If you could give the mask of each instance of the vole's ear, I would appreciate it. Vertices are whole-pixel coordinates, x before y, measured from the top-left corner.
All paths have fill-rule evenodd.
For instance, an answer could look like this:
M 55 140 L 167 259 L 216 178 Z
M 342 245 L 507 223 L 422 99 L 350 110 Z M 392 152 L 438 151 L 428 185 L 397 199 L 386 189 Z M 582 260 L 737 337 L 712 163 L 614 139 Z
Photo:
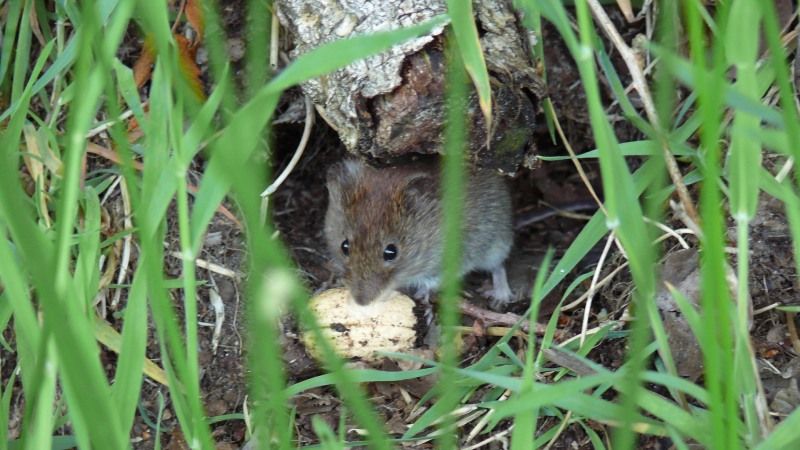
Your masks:
M 433 174 L 425 172 L 419 172 L 410 176 L 407 180 L 406 186 L 403 190 L 403 197 L 405 208 L 417 208 L 421 205 L 429 205 L 436 199 L 439 194 L 438 182 Z
M 348 159 L 335 164 L 328 169 L 327 174 L 327 186 L 329 193 L 333 196 L 338 196 L 342 191 L 355 184 L 358 178 L 361 177 L 363 172 L 366 168 L 365 163 L 359 160 L 353 159 Z

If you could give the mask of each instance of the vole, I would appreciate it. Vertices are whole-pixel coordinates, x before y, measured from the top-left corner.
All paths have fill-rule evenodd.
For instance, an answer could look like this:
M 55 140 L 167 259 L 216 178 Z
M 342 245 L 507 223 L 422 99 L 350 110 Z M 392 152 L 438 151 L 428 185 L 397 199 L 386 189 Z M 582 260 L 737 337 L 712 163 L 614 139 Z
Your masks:
M 343 277 L 356 302 L 363 305 L 380 300 L 394 289 L 410 290 L 425 300 L 440 286 L 443 252 L 442 209 L 439 168 L 434 164 L 401 166 L 377 169 L 359 160 L 349 159 L 333 166 L 328 172 L 327 186 L 329 202 L 325 218 L 324 233 L 335 268 Z M 469 170 L 467 176 L 464 196 L 462 223 L 462 252 L 461 275 L 474 271 L 486 271 L 492 273 L 493 289 L 489 292 L 492 307 L 498 309 L 510 301 L 512 294 L 508 284 L 504 263 L 513 242 L 511 199 L 508 188 L 500 175 L 490 170 Z

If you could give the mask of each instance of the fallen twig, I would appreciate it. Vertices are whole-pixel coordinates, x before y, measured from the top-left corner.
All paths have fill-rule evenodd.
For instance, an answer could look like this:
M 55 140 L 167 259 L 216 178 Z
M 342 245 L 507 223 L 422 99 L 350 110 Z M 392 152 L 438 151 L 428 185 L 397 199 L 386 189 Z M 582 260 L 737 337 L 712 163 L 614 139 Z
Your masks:
M 464 301 L 459 304 L 462 314 L 481 320 L 487 328 L 491 325 L 503 325 L 512 326 L 520 322 L 520 329 L 527 332 L 530 331 L 531 325 L 529 321 L 516 314 L 510 313 L 497 313 L 477 306 L 471 303 Z M 544 335 L 546 330 L 546 326 L 538 323 L 534 323 L 534 330 L 537 335 Z M 554 336 L 557 341 L 567 337 L 566 333 L 556 329 Z

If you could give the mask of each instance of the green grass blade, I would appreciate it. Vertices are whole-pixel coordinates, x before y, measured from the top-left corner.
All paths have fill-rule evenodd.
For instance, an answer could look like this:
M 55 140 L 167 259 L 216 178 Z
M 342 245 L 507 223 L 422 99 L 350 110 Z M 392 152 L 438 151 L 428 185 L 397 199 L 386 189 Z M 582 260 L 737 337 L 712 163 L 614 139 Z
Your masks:
M 2 395 L 0 395 L 0 448 L 5 449 L 8 441 L 9 417 L 12 395 L 14 392 L 14 387 L 16 380 L 16 373 L 12 372 L 2 390 Z
M 273 11 L 273 0 L 248 0 L 247 6 L 249 19 L 247 26 L 247 44 L 246 52 L 247 88 L 248 96 L 252 96 L 272 75 L 272 70 L 267 64 L 268 60 L 264 56 L 269 54 L 270 48 L 272 14 L 266 14 Z M 222 79 L 228 78 L 223 74 Z
M 53 48 L 53 42 L 49 42 L 42 50 L 31 72 L 31 78 L 22 93 L 17 103 L 20 107 L 13 111 L 9 107 L 11 117 L 5 128 L 0 135 L 0 151 L 4 152 L 0 155 L 3 159 L 4 167 L 17 167 L 16 162 L 18 155 L 16 151 L 24 123 L 26 114 L 33 92 L 33 85 L 32 81 L 41 71 L 47 59 Z M 20 197 L 13 196 L 9 196 L 7 200 L 17 202 Z M 0 177 L 0 179 L 6 179 L 11 183 L 11 177 Z
M 12 102 L 17 101 L 21 96 L 30 59 L 31 42 L 32 38 L 31 21 L 26 19 L 30 16 L 30 11 L 33 6 L 33 2 L 25 2 L 22 14 L 22 19 L 19 23 L 19 27 L 14 55 L 15 55 L 14 63 L 12 69 L 13 71 L 11 83 L 11 98 Z
M 797 431 L 800 426 L 800 409 L 796 409 L 778 425 L 767 438 L 758 445 L 753 450 L 793 449 L 800 445 L 800 435 Z
M 696 1 L 687 6 L 689 38 L 693 59 L 693 75 L 697 83 L 699 113 L 702 117 L 701 142 L 704 155 L 702 169 L 705 182 L 702 189 L 700 211 L 704 226 L 703 255 L 701 266 L 702 314 L 707 317 L 702 339 L 706 341 L 704 356 L 705 378 L 711 399 L 710 406 L 712 425 L 710 442 L 714 448 L 739 449 L 738 430 L 733 422 L 738 413 L 734 383 L 726 376 L 733 371 L 733 344 L 731 340 L 731 306 L 724 270 L 725 263 L 722 215 L 719 207 L 720 195 L 718 187 L 719 173 L 719 144 L 724 78 L 722 56 L 722 45 L 717 40 L 720 36 L 715 36 L 712 55 L 713 63 L 711 71 L 706 71 L 707 63 L 706 58 L 707 46 L 700 17 L 705 8 Z M 725 18 L 725 7 L 718 10 L 718 17 Z
M 204 44 L 208 51 L 210 71 L 217 85 L 231 94 L 235 91 L 234 81 L 227 68 L 230 64 L 228 53 L 225 43 L 228 39 L 217 10 L 219 3 L 206 0 L 201 2 L 205 31 Z M 223 98 L 222 111 L 223 120 L 228 121 L 239 102 L 237 95 L 227 95 Z M 256 14 L 263 16 L 267 16 L 269 12 L 266 8 Z M 269 53 L 265 52 L 259 54 L 259 58 L 267 59 Z M 247 52 L 252 47 L 248 41 Z M 248 20 L 263 20 L 251 18 Z M 247 60 L 248 66 L 251 61 Z
M 11 57 L 14 52 L 12 50 L 16 41 L 17 33 L 20 22 L 21 13 L 24 6 L 23 2 L 15 2 L 9 5 L 8 11 L 6 13 L 6 20 L 2 27 L 3 29 L 2 52 L 0 52 L 0 85 L 4 82 L 8 69 L 11 65 Z
M 785 52 L 781 40 L 775 5 L 770 2 L 757 2 L 762 10 L 764 33 L 770 52 L 770 61 L 773 67 L 777 86 L 779 90 L 782 119 L 782 124 L 788 140 L 790 149 L 794 152 L 795 156 L 800 156 L 800 119 L 795 104 L 795 99 L 787 65 Z M 795 171 L 795 178 L 800 181 L 800 173 Z M 795 254 L 796 261 L 799 255 Z
M 20 267 L 20 261 L 14 257 L 12 247 L 6 238 L 7 232 L 5 224 L 0 219 L 0 283 L 4 288 L 3 298 L 10 306 L 14 316 L 15 332 L 19 357 L 24 360 L 19 362 L 24 366 L 28 356 L 36 354 L 36 350 L 39 346 L 40 331 L 34 308 L 29 295 L 29 290 L 25 276 Z M 21 375 L 25 378 L 29 371 L 24 370 Z M 30 368 L 36 363 L 32 360 Z
M 514 429 L 512 433 L 512 450 L 533 450 L 533 445 L 538 414 L 538 409 L 532 409 L 515 415 L 514 420 Z M 533 391 L 535 385 L 534 381 L 541 362 L 541 353 L 535 352 L 536 341 L 535 327 L 531 327 L 528 334 L 528 346 L 525 356 L 523 375 L 523 384 L 521 392 L 526 393 Z M 542 262 L 537 273 L 531 297 L 531 306 L 529 310 L 528 319 L 530 323 L 536 323 L 539 315 L 539 311 L 543 298 L 541 292 L 554 250 L 549 249 Z
M 415 421 L 403 435 L 402 438 L 406 439 L 414 437 L 418 435 L 426 429 L 432 426 L 444 417 L 454 410 L 447 404 L 443 402 L 435 402 Z M 452 396 L 462 397 L 468 393 L 470 389 L 463 387 L 451 385 Z
M 145 279 L 144 271 L 138 270 L 134 275 L 131 288 L 128 294 L 127 303 L 123 321 L 122 341 L 118 359 L 119 363 L 116 369 L 114 382 L 111 393 L 120 417 L 120 423 L 123 430 L 128 430 L 132 429 L 135 414 L 143 378 L 142 374 L 147 343 L 147 305 Z
M 33 408 L 33 412 L 32 423 L 26 426 L 25 441 L 25 450 L 37 450 L 46 448 L 50 445 L 54 422 L 54 418 L 53 403 L 55 398 L 56 388 L 56 368 L 58 364 L 55 360 L 55 347 L 52 341 L 45 344 L 47 350 L 44 356 L 42 375 L 37 384 L 39 388 L 36 398 L 36 403 Z
M 435 389 L 439 397 L 433 405 L 447 411 L 455 410 L 459 402 L 459 394 L 450 384 L 457 362 L 458 355 L 455 328 L 459 321 L 458 300 L 459 302 L 462 249 L 463 198 L 465 186 L 465 160 L 463 152 L 467 136 L 465 122 L 467 107 L 467 87 L 466 66 L 460 58 L 464 58 L 466 50 L 461 47 L 462 43 L 455 32 L 448 36 L 446 87 L 447 117 L 444 138 L 445 155 L 442 171 L 442 206 L 444 243 L 443 247 L 441 296 L 439 304 L 439 320 L 442 327 L 441 346 L 441 354 L 442 370 Z M 446 449 L 455 448 L 456 444 L 453 414 L 444 414 L 438 428 L 438 447 Z M 469 20 L 468 24 L 475 25 L 470 16 L 459 18 Z M 462 5 L 471 5 L 467 1 Z M 467 50 L 474 50 L 471 46 Z
M 767 411 L 767 405 L 761 403 L 758 387 L 758 371 L 749 333 L 749 312 L 752 307 L 749 294 L 749 223 L 756 212 L 759 191 L 758 178 L 752 176 L 753 170 L 761 167 L 761 150 L 758 142 L 750 137 L 750 130 L 759 128 L 760 119 L 743 111 L 736 111 L 733 121 L 729 154 L 729 174 L 730 208 L 737 226 L 737 319 L 735 323 L 737 389 L 740 393 L 741 402 L 747 427 L 745 441 L 751 446 L 763 439 L 758 410 Z M 754 4 L 743 1 L 732 2 L 727 37 L 726 50 L 728 62 L 735 64 L 738 78 L 733 88 L 742 95 L 757 101 L 761 95 L 758 84 L 756 65 L 759 35 L 758 28 L 751 24 L 760 22 L 760 9 Z M 768 423 L 771 419 L 764 416 L 763 423 Z
M 354 382 L 362 383 L 375 382 L 394 382 L 423 377 L 433 374 L 436 370 L 435 368 L 417 369 L 416 370 L 395 372 L 367 369 L 349 371 L 348 374 Z M 287 395 L 291 397 L 310 389 L 331 385 L 335 383 L 334 377 L 330 374 L 324 374 L 294 384 L 287 387 Z
M 660 150 L 656 141 L 650 140 L 642 140 L 638 141 L 632 141 L 618 144 L 622 156 L 654 156 L 659 154 Z M 575 155 L 579 159 L 597 159 L 600 155 L 600 149 L 594 149 Z M 570 160 L 571 156 L 541 156 L 537 157 L 543 161 L 561 161 Z M 686 156 L 692 155 L 694 153 L 678 148 L 674 153 L 675 155 Z
M 83 227 L 78 233 L 77 256 L 75 260 L 75 267 L 73 276 L 74 288 L 78 295 L 74 301 L 79 302 L 85 311 L 90 311 L 92 303 L 99 287 L 99 273 L 98 269 L 100 256 L 99 252 L 101 227 L 100 204 L 97 192 L 88 185 L 82 193 L 83 219 Z
M 761 119 L 742 111 L 737 111 L 733 122 L 729 155 L 730 171 L 729 179 L 731 210 L 734 218 L 745 226 L 755 213 L 758 194 L 757 178 L 752 176 L 752 171 L 761 165 L 761 153 L 757 142 L 749 138 L 750 130 L 758 128 Z M 733 88 L 742 95 L 748 97 L 757 102 L 760 97 L 756 77 L 756 66 L 758 35 L 758 28 L 751 25 L 760 21 L 759 9 L 754 5 L 744 1 L 734 1 L 731 8 L 730 28 L 736 31 L 727 33 L 726 50 L 729 62 L 735 64 L 737 69 L 737 80 Z M 743 279 L 745 290 L 747 277 Z
M 142 124 L 146 123 L 145 114 L 134 79 L 132 70 L 123 64 L 117 59 L 113 59 L 113 68 L 117 82 L 118 92 L 122 97 L 134 115 L 138 123 Z
M 457 0 L 447 0 L 448 12 L 451 18 L 453 35 L 458 44 L 457 47 L 464 66 L 472 81 L 478 94 L 479 104 L 484 117 L 487 133 L 487 143 L 491 140 L 492 120 L 492 103 L 490 81 L 483 53 L 481 47 L 477 28 L 473 17 L 472 2 Z

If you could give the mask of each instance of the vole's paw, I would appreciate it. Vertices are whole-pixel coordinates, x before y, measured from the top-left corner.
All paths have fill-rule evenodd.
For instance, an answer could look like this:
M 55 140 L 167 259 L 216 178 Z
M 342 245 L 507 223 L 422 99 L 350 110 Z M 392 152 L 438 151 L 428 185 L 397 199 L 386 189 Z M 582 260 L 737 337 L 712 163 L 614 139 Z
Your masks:
M 513 302 L 513 297 L 511 291 L 505 292 L 497 292 L 493 289 L 487 293 L 490 298 L 489 302 L 489 306 L 491 310 L 498 312 L 505 312 L 510 304 Z
M 498 312 L 505 312 L 510 304 L 512 304 L 515 300 L 513 293 L 510 289 L 507 289 L 494 287 L 487 289 L 479 289 L 479 293 L 483 296 L 488 299 L 488 305 L 491 310 Z
M 424 287 L 417 287 L 413 293 L 413 297 L 421 302 L 421 304 L 431 307 L 430 295 L 431 297 L 431 289 Z
M 428 328 L 435 324 L 434 320 L 435 318 L 433 307 L 434 306 L 429 303 L 423 305 L 424 310 L 423 311 L 423 316 L 424 328 Z
M 424 327 L 427 328 L 433 324 L 435 318 L 433 305 L 431 301 L 431 290 L 427 288 L 418 288 L 413 291 L 414 292 L 412 296 L 417 300 L 419 307 L 421 307 L 423 312 L 422 318 L 424 323 Z
M 492 310 L 499 311 L 504 311 L 513 300 L 513 294 L 509 286 L 507 279 L 505 268 L 502 266 L 492 271 L 493 287 L 485 293 L 490 299 L 489 305 Z

